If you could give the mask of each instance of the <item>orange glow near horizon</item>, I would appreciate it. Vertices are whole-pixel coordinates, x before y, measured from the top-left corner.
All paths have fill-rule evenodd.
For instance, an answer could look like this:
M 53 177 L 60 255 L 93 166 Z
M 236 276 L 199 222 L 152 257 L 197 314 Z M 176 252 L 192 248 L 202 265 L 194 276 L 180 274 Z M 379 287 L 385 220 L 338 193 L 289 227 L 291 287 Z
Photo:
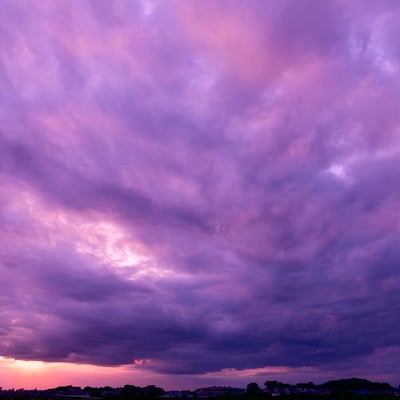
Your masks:
M 60 362 L 29 361 L 12 359 L 13 358 L 0 357 L 0 375 L 2 378 L 0 385 L 5 389 L 17 388 L 34 389 L 44 389 L 63 385 L 86 386 L 121 386 L 131 383 L 144 386 L 149 384 L 153 384 L 162 380 L 162 376 L 156 373 L 137 368 L 141 363 L 136 361 L 133 365 L 117 366 L 100 366 L 85 364 L 79 364 Z
M 71 385 L 83 387 L 88 386 L 109 386 L 119 387 L 129 384 L 143 386 L 154 384 L 167 390 L 176 389 L 192 389 L 210 384 L 240 386 L 245 387 L 249 381 L 260 381 L 261 385 L 265 376 L 278 376 L 290 373 L 291 369 L 286 367 L 269 367 L 241 370 L 230 368 L 198 375 L 168 375 L 160 374 L 141 368 L 143 360 L 135 360 L 132 365 L 118 366 L 98 366 L 86 364 L 78 364 L 57 362 L 27 361 L 0 357 L 0 375 L 2 379 L 0 385 L 5 389 L 17 389 L 21 388 L 30 389 L 43 389 L 67 385 Z M 308 369 L 305 373 L 311 373 Z
M 57 362 L 29 361 L 0 357 L 0 375 L 2 378 L 0 385 L 5 389 L 17 388 L 34 389 L 44 389 L 63 385 L 90 386 L 103 386 L 107 385 L 122 386 L 133 381 L 143 385 L 151 384 L 158 381 L 159 377 L 154 373 L 137 369 L 134 365 L 122 366 L 114 366 L 110 367 Z
M 0 386 L 4 389 L 45 389 L 68 385 L 78 386 L 82 388 L 86 386 L 100 387 L 104 386 L 121 387 L 127 384 L 133 384 L 138 386 L 157 385 L 166 390 L 180 390 L 184 389 L 193 390 L 197 388 L 211 385 L 245 387 L 250 382 L 257 382 L 261 387 L 266 379 L 278 380 L 293 383 L 309 381 L 312 376 L 315 383 L 320 383 L 337 377 L 334 371 L 330 372 L 311 367 L 300 367 L 294 368 L 282 366 L 274 366 L 240 370 L 233 368 L 228 368 L 218 371 L 195 375 L 172 375 L 158 373 L 142 368 L 143 360 L 135 360 L 133 364 L 120 366 L 98 366 L 86 364 L 78 364 L 58 362 L 29 361 L 12 359 L 0 356 Z M 360 374 L 354 371 L 356 375 L 361 375 L 368 380 L 393 381 L 394 375 L 376 375 Z

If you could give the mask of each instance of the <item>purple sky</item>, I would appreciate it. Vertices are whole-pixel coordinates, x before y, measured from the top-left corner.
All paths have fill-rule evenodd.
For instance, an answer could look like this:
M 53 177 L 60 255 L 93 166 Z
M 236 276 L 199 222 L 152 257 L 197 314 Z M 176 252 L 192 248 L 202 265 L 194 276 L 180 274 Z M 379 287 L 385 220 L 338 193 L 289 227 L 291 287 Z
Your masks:
M 258 0 L 28 1 L 2 0 L 0 16 L 0 368 L 3 377 L 0 386 L 45 386 L 49 383 L 107 384 L 154 383 L 169 387 L 222 383 L 241 385 L 270 378 L 291 381 L 305 379 L 320 382 L 330 378 L 357 376 L 400 384 L 400 1 L 293 1 Z

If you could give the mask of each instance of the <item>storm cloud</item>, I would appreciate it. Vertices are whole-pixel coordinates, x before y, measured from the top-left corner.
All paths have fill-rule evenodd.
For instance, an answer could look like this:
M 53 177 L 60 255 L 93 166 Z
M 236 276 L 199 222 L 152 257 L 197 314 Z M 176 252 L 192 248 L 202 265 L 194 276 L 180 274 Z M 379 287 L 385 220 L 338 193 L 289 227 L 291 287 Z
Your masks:
M 167 374 L 200 374 L 227 369 L 254 369 L 268 366 L 309 367 L 330 371 L 358 364 L 369 366 L 371 373 L 397 374 L 400 366 L 394 356 L 400 347 L 400 154 L 399 3 L 395 1 L 235 1 L 10 1 L 4 0 L 0 17 L 0 346 L 0 356 L 23 360 L 57 361 L 111 366 L 137 363 L 137 367 Z

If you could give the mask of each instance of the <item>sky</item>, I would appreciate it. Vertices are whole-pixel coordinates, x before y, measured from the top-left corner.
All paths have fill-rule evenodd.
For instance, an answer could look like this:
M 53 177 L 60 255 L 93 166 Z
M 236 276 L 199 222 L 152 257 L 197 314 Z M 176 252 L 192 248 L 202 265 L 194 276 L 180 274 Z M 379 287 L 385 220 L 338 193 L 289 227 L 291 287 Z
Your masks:
M 0 25 L 0 385 L 4 387 L 44 388 L 64 384 L 103 386 L 156 384 L 165 388 L 192 388 L 213 384 L 241 386 L 270 379 L 294 383 L 356 376 L 400 385 L 400 49 L 400 3 L 396 0 L 364 1 L 276 0 L 106 0 L 1 0 Z

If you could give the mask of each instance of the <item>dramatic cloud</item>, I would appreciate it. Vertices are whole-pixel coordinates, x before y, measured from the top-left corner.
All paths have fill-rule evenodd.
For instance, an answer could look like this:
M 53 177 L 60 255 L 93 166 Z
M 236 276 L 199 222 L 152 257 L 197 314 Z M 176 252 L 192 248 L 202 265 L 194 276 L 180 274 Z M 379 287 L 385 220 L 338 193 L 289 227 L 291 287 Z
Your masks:
M 396 1 L 365 2 L 357 1 L 181 1 L 4 1 L 0 17 L 0 272 L 0 356 L 7 359 L 129 367 L 160 374 L 180 374 L 222 379 L 225 371 L 245 380 L 247 370 L 254 376 L 292 371 L 293 376 L 332 377 L 347 371 L 398 381 L 400 334 L 400 204 L 400 55 L 399 48 L 400 4 Z

